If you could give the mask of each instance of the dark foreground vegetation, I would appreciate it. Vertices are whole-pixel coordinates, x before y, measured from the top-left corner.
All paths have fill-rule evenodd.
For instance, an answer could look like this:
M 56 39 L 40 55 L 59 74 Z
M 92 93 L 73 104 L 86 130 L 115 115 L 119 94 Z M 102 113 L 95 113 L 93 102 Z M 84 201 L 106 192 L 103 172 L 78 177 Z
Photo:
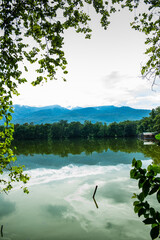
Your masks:
M 152 132 L 160 132 L 160 107 L 152 110 L 149 117 L 146 117 L 138 121 L 126 121 L 118 123 L 114 122 L 108 125 L 105 123 L 99 122 L 93 123 L 90 121 L 86 120 L 83 124 L 79 122 L 74 122 L 68 123 L 67 121 L 63 120 L 49 124 L 34 125 L 33 123 L 26 123 L 22 125 L 18 124 L 15 125 L 14 139 L 19 140 L 44 140 L 65 139 L 82 138 L 86 139 L 95 138 L 120 137 L 135 137 L 140 133 L 149 131 Z

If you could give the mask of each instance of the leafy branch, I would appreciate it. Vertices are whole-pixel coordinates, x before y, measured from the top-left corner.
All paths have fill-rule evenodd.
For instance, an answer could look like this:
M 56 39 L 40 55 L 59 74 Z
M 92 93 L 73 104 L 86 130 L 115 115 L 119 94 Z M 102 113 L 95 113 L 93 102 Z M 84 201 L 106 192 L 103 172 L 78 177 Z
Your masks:
M 151 227 L 150 235 L 152 239 L 155 239 L 159 236 L 160 232 L 160 212 L 155 210 L 148 202 L 146 199 L 149 196 L 155 194 L 157 200 L 159 204 L 160 202 L 160 177 L 156 175 L 160 174 L 160 166 L 150 164 L 147 169 L 143 168 L 142 167 L 142 162 L 139 160 L 133 159 L 132 163 L 132 167 L 134 167 L 130 172 L 130 177 L 134 179 L 138 180 L 138 186 L 141 191 L 139 194 L 134 193 L 132 198 L 137 198 L 137 200 L 133 202 L 135 214 L 136 212 L 140 218 L 140 216 L 143 216 L 144 218 L 143 222 L 148 225 L 148 224 L 152 226 Z

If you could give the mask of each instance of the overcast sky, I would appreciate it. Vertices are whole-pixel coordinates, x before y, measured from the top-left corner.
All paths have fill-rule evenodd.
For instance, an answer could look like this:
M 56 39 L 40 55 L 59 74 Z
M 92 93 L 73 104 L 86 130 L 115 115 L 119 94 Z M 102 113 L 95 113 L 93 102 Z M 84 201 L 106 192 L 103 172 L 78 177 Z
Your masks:
M 86 40 L 82 34 L 78 34 L 71 30 L 65 32 L 65 42 L 64 49 L 68 63 L 68 68 L 69 73 L 66 77 L 68 82 L 64 82 L 59 75 L 57 81 L 50 81 L 40 86 L 33 87 L 28 83 L 19 87 L 20 96 L 14 98 L 14 104 L 34 106 L 60 105 L 64 107 L 74 107 L 79 106 L 83 107 L 90 106 L 111 105 L 120 106 L 129 106 L 135 108 L 151 109 L 157 107 L 160 101 L 160 91 L 151 91 L 151 83 L 141 78 L 140 70 L 142 65 L 145 61 L 145 38 L 144 34 L 131 29 L 130 23 L 133 19 L 135 13 L 130 13 L 126 10 L 121 13 L 115 14 L 111 19 L 111 23 L 107 31 L 102 29 L 97 16 L 92 13 L 93 20 L 90 24 L 93 31 L 91 40 Z M 31 67 L 28 76 L 31 82 L 34 76 L 34 71 Z

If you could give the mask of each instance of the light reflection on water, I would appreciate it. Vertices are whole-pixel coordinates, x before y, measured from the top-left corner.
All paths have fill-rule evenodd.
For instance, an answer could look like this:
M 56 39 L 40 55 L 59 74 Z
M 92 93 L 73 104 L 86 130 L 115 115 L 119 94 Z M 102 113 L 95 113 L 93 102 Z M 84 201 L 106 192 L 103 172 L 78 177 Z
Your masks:
M 37 163 L 37 167 L 30 167 L 28 164 L 27 173 L 32 176 L 28 186 L 30 191 L 29 195 L 25 195 L 20 189 L 16 188 L 8 195 L 2 194 L 0 200 L 0 222 L 4 227 L 3 233 L 4 235 L 3 240 L 59 240 L 86 239 L 113 240 L 117 239 L 122 240 L 150 240 L 149 234 L 150 228 L 144 225 L 138 217 L 134 214 L 131 197 L 133 192 L 137 192 L 136 181 L 129 178 L 129 172 L 132 165 L 128 162 L 125 164 L 118 161 L 118 153 L 111 156 L 116 157 L 117 164 L 115 164 L 115 159 L 108 165 L 107 158 L 107 151 L 104 155 L 107 165 L 104 160 L 102 164 L 88 164 L 87 159 L 85 164 L 76 163 L 76 156 L 80 158 L 80 155 L 71 156 L 72 160 L 70 164 L 61 164 L 54 167 L 55 163 L 48 168 L 48 161 L 46 168 L 37 162 L 37 154 L 27 156 L 28 162 Z M 98 209 L 95 204 L 92 197 L 96 184 L 98 187 L 95 197 L 98 207 Z M 55 161 L 63 161 L 60 156 L 55 159 L 55 155 L 48 154 L 50 160 L 52 156 Z M 142 165 L 148 165 L 152 160 L 145 160 Z M 98 153 L 92 153 L 93 160 L 98 157 Z

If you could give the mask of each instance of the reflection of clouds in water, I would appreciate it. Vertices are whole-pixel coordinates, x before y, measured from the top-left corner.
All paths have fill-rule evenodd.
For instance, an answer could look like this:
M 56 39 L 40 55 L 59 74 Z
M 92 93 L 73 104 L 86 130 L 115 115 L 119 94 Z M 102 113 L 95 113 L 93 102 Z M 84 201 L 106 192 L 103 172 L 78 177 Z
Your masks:
M 115 239 L 126 240 L 149 240 L 146 236 L 150 236 L 145 232 L 143 236 L 144 228 L 142 223 L 142 228 L 139 229 L 140 220 L 137 221 L 133 208 L 131 201 L 132 192 L 134 192 L 133 188 L 137 188 L 137 182 L 129 180 L 129 171 L 132 166 L 120 164 L 116 166 L 78 166 L 70 165 L 64 168 L 58 169 L 37 169 L 31 173 L 36 173 L 31 180 L 33 185 L 38 184 L 38 186 L 34 186 L 37 191 L 35 194 L 36 196 L 35 205 L 37 204 L 37 209 L 38 213 L 36 217 L 34 210 L 32 216 L 36 223 L 34 229 L 30 232 L 39 231 L 39 236 L 48 230 L 48 234 L 56 234 L 53 236 L 69 236 L 69 238 L 65 237 L 62 239 L 90 239 L 111 240 Z M 97 193 L 95 197 L 99 208 L 97 209 L 93 201 L 92 196 L 96 185 L 98 185 Z M 23 209 L 20 214 L 27 215 L 26 209 Z M 39 216 L 43 217 L 43 225 L 41 225 L 42 220 Z M 133 229 L 138 229 L 135 234 Z M 28 221 L 30 221 L 30 216 L 28 215 Z M 28 204 L 28 200 L 24 203 Z M 8 209 L 7 205 L 4 209 Z M 21 223 L 22 229 L 24 227 Z M 17 193 L 14 194 L 18 197 Z M 46 185 L 40 183 L 46 183 Z
M 1 194 L 0 201 L 0 218 L 1 218 L 8 215 L 12 214 L 16 210 L 15 203 L 9 201 L 5 201 L 3 197 L 2 196 Z
M 116 223 L 112 221 L 114 220 L 107 219 L 105 224 L 104 227 L 106 231 L 107 235 L 107 240 L 117 239 L 130 240 L 135 240 L 139 239 L 144 240 L 148 240 L 150 239 L 149 234 L 149 229 L 146 229 L 145 233 L 143 232 L 146 226 L 141 222 L 139 221 L 140 222 L 133 220 L 127 219 L 124 221 L 118 222 Z M 140 224 L 142 227 L 141 229 L 139 226 Z M 133 231 L 134 228 L 137 231 Z
M 79 166 L 70 164 L 70 165 L 63 167 L 59 169 L 51 169 L 39 168 L 28 171 L 25 171 L 31 178 L 27 185 L 30 186 L 39 184 L 48 183 L 54 181 L 65 180 L 73 178 L 83 178 L 91 176 L 102 175 L 106 173 L 118 172 L 126 167 L 127 169 L 131 166 L 129 165 L 120 164 L 116 166 L 109 165 L 111 166 L 101 166 L 95 165 L 91 166 L 87 165 Z
M 132 196 L 128 190 L 128 189 L 125 188 L 126 181 L 124 182 L 114 182 L 107 184 L 104 186 L 103 187 L 101 191 L 101 195 L 103 198 L 110 199 L 116 203 L 126 203 L 130 202 L 131 196 Z
M 115 239 L 124 240 L 150 240 L 145 236 L 150 235 L 145 232 L 143 237 L 144 227 L 140 220 L 137 221 L 136 216 L 133 211 L 132 203 L 129 204 L 126 190 L 131 184 L 135 186 L 137 182 L 130 182 L 128 174 L 130 167 L 129 165 L 122 166 L 110 166 L 104 167 L 94 166 L 85 166 L 78 168 L 73 166 L 67 169 L 60 169 L 66 174 L 64 180 L 51 182 L 45 185 L 40 182 L 38 186 L 34 186 L 36 190 L 35 194 L 34 203 L 37 208 L 31 209 L 33 215 L 28 214 L 26 208 L 29 200 L 24 201 L 25 207 L 20 213 L 28 216 L 26 221 L 31 221 L 31 216 L 34 220 L 33 229 L 31 227 L 29 233 L 38 234 L 39 238 L 34 239 L 42 239 L 46 233 L 45 239 L 49 240 L 53 239 L 76 240 L 88 239 L 97 240 L 97 238 L 101 240 L 111 240 Z M 97 193 L 95 197 L 99 207 L 98 210 L 93 201 L 92 196 L 96 185 L 98 185 Z M 43 179 L 44 175 L 47 175 L 48 172 L 47 168 L 45 174 L 39 171 L 39 177 Z M 121 199 L 116 195 L 118 190 L 123 196 Z M 74 178 L 68 177 L 69 173 L 74 173 Z M 24 221 L 20 224 L 23 229 Z M 129 188 L 128 195 L 132 192 Z M 79 173 L 77 178 L 75 173 Z M 143 227 L 139 229 L 139 224 Z M 137 229 L 135 234 L 133 229 Z M 47 238 L 47 234 L 52 237 Z M 14 193 L 17 196 L 18 191 Z M 18 240 L 18 238 L 13 238 L 14 240 Z M 51 175 L 49 175 L 50 180 Z
M 107 222 L 105 226 L 106 229 L 110 229 L 115 227 L 114 226 L 111 222 Z
M 117 235 L 118 237 L 118 239 L 124 239 L 122 240 L 126 239 L 125 234 L 126 234 L 125 231 L 124 223 L 122 224 L 118 223 L 120 224 L 115 224 L 113 221 L 112 219 L 112 221 L 108 219 L 105 224 L 104 227 L 108 237 L 109 236 L 111 237 L 106 239 L 117 239 Z M 128 238 L 127 240 L 129 240 Z
M 47 213 L 51 214 L 49 215 L 56 218 L 58 217 L 62 217 L 65 212 L 67 211 L 67 207 L 63 205 L 53 205 L 49 204 L 51 205 L 45 206 L 45 211 L 46 209 Z
M 108 239 L 106 240 L 116 239 L 119 235 L 119 239 L 128 240 L 134 240 L 136 239 L 147 240 L 147 233 L 143 236 L 139 238 L 137 237 L 141 236 L 144 229 L 143 223 L 133 219 L 136 217 L 132 209 L 132 188 L 130 188 L 128 192 L 128 186 L 133 185 L 133 188 L 137 183 L 129 179 L 128 173 L 130 169 L 129 165 L 124 167 L 124 169 L 122 165 L 116 169 L 112 168 L 111 172 L 106 172 L 104 167 L 104 174 L 98 174 L 96 178 L 91 176 L 87 179 L 87 184 L 85 178 L 77 183 L 77 187 L 74 192 L 70 193 L 64 200 L 68 201 L 72 209 L 69 215 L 76 216 L 76 220 L 80 223 L 82 228 L 87 232 L 96 232 L 95 237 L 97 233 L 103 237 L 99 239 Z M 98 189 L 95 197 L 99 207 L 98 210 L 95 206 L 92 197 L 93 192 L 96 184 L 98 184 Z M 139 227 L 139 224 L 142 224 L 142 228 L 139 230 L 139 234 L 135 234 L 132 228 L 134 226 L 135 229 Z M 106 219 L 106 221 L 102 220 L 102 219 Z

